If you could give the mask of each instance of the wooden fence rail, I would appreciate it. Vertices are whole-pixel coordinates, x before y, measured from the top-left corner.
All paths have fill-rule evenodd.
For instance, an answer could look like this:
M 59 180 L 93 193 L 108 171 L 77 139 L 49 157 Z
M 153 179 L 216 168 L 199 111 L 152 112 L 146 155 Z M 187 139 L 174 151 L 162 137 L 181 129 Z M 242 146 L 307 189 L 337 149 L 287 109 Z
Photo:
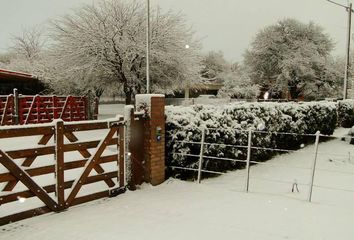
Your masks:
M 113 121 L 94 121 L 90 123 L 65 123 L 61 120 L 51 123 L 22 127 L 11 126 L 0 128 L 0 210 L 6 208 L 9 204 L 36 198 L 44 205 L 38 208 L 17 212 L 0 217 L 0 225 L 42 214 L 52 211 L 59 212 L 72 206 L 104 197 L 115 196 L 125 190 L 124 154 L 124 120 L 120 118 Z M 36 147 L 21 147 L 6 151 L 5 142 L 18 138 L 28 137 L 32 140 L 38 140 Z M 83 195 L 80 190 L 85 186 L 102 181 L 106 187 L 95 188 L 89 194 Z M 98 131 L 105 135 L 98 140 L 88 139 L 84 136 L 95 136 Z M 75 178 L 66 177 L 68 172 L 76 169 L 81 171 L 75 174 Z M 108 167 L 104 165 L 108 163 L 117 163 Z M 16 189 L 20 183 L 22 189 Z M 42 181 L 38 181 L 38 177 L 42 177 Z M 22 206 L 27 206 L 24 201 Z M 47 180 L 43 181 L 43 175 Z

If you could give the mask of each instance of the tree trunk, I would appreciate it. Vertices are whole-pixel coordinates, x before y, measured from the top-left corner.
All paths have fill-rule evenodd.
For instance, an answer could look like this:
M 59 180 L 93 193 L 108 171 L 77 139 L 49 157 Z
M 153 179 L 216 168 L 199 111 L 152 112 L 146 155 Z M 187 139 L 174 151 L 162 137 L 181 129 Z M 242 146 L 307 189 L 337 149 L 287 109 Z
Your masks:
M 131 86 L 127 86 L 129 85 L 126 83 L 124 83 L 124 89 L 125 97 L 125 101 L 126 105 L 130 105 L 132 102 L 132 98 L 133 90 Z
M 289 89 L 290 95 L 292 100 L 294 100 L 298 99 L 300 92 L 297 87 L 298 86 L 290 86 Z
M 102 88 L 94 88 L 95 94 L 96 97 L 100 99 L 100 98 L 102 95 L 104 91 L 104 89 Z
M 132 91 L 126 91 L 125 94 L 125 104 L 127 105 L 131 105 L 132 101 Z
M 125 94 L 125 103 L 126 105 L 130 105 L 132 103 L 132 99 L 133 89 L 130 85 L 129 87 L 128 80 L 123 73 L 121 73 L 121 77 L 123 81 L 123 90 Z

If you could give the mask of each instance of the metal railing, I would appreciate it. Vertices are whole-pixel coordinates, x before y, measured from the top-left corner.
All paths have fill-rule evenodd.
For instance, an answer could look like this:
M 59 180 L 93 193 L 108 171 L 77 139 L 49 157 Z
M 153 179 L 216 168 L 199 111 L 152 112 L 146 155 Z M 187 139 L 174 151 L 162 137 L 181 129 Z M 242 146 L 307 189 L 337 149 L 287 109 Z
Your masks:
M 177 143 L 200 145 L 199 154 L 194 154 L 179 152 L 173 152 L 173 154 L 188 157 L 193 157 L 198 158 L 197 168 L 176 166 L 169 166 L 169 168 L 190 171 L 198 173 L 197 182 L 201 183 L 203 173 L 209 173 L 221 175 L 225 175 L 225 172 L 215 171 L 203 169 L 203 162 L 207 159 L 217 161 L 228 161 L 245 163 L 246 167 L 245 168 L 246 173 L 244 181 L 244 191 L 249 193 L 250 185 L 250 178 L 272 182 L 292 184 L 296 186 L 301 185 L 308 186 L 307 201 L 312 202 L 313 191 L 314 187 L 341 191 L 354 192 L 354 190 L 326 186 L 315 184 L 316 172 L 329 172 L 339 174 L 348 174 L 354 176 L 354 172 L 331 169 L 320 168 L 317 166 L 318 156 L 323 155 L 328 155 L 340 157 L 351 158 L 351 154 L 345 154 L 329 152 L 319 152 L 320 138 L 328 140 L 331 139 L 338 139 L 338 137 L 324 135 L 317 131 L 316 134 L 304 134 L 281 132 L 276 132 L 266 131 L 233 129 L 234 131 L 247 132 L 247 145 L 227 144 L 206 142 L 206 131 L 211 130 L 216 128 L 201 128 L 201 142 L 193 141 L 173 141 Z M 313 137 L 314 139 L 313 150 L 299 151 L 300 150 L 272 148 L 252 145 L 252 138 L 255 133 L 270 134 L 294 135 L 304 137 Z M 291 169 L 298 169 L 310 171 L 310 180 L 308 183 L 302 182 L 293 182 L 276 179 L 264 178 L 255 176 L 251 176 L 251 168 L 255 165 L 266 165 L 272 167 Z M 252 151 L 256 150 L 273 151 L 277 153 L 290 153 L 304 154 L 312 157 L 311 166 L 307 167 L 303 166 L 294 166 L 269 162 L 255 161 L 257 160 L 252 159 Z M 205 155 L 205 148 L 208 146 L 215 146 L 236 148 L 247 149 L 246 159 L 242 159 L 223 157 L 211 156 Z M 354 137 L 347 136 L 347 138 L 354 138 Z

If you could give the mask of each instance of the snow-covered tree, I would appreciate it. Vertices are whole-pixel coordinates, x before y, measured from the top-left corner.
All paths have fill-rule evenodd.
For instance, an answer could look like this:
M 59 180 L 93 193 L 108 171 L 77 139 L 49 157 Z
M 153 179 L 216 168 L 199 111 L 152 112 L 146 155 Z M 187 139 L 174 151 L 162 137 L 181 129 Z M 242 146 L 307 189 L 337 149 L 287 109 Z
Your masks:
M 314 81 L 309 82 L 307 87 L 304 89 L 304 93 L 307 98 L 313 100 L 313 99 L 334 98 L 341 98 L 343 90 L 343 77 L 344 73 L 343 72 L 344 60 L 340 58 L 336 58 L 328 57 L 326 60 L 325 64 L 316 76 Z
M 321 27 L 313 23 L 305 24 L 293 19 L 285 19 L 260 31 L 251 45 L 251 48 L 245 53 L 245 64 L 251 68 L 251 79 L 256 83 L 260 84 L 264 88 L 274 91 L 283 92 L 289 91 L 291 98 L 295 99 L 306 91 L 313 88 L 317 81 L 321 82 L 328 79 L 320 76 L 329 64 L 328 58 L 333 47 L 333 44 L 331 40 Z
M 39 58 L 39 56 L 43 50 L 45 45 L 45 40 L 43 32 L 43 29 L 38 26 L 34 26 L 36 27 L 28 28 L 24 28 L 22 31 L 21 35 L 17 35 L 13 37 L 13 46 L 12 48 L 17 55 L 22 56 L 27 59 L 30 60 L 34 59 Z
M 42 58 L 46 52 L 45 48 L 46 38 L 44 34 L 44 30 L 41 26 L 37 26 L 30 28 L 24 28 L 19 35 L 14 35 L 12 41 L 12 46 L 8 50 L 8 51 L 5 55 L 7 60 L 4 63 L 3 67 L 13 70 L 18 71 L 26 72 L 34 74 L 39 75 L 44 72 L 45 67 L 41 66 L 47 61 Z
M 203 57 L 201 62 L 202 66 L 201 75 L 203 78 L 210 79 L 215 79 L 219 76 L 218 75 L 222 74 L 231 70 L 231 64 L 225 60 L 223 53 L 221 51 L 215 52 L 216 51 L 211 51 L 204 56 Z
M 219 90 L 218 95 L 221 97 L 226 97 L 242 99 L 253 99 L 257 98 L 260 92 L 260 88 L 259 85 L 252 83 L 252 82 L 249 76 L 249 73 L 245 66 L 237 64 L 233 64 L 231 70 L 223 73 L 220 77 L 223 79 L 224 86 Z
M 57 67 L 65 70 L 66 74 L 70 75 L 72 79 L 78 78 L 91 79 L 91 83 L 97 86 L 115 83 L 121 85 L 126 97 L 126 103 L 130 103 L 133 93 L 144 93 L 146 75 L 145 71 L 146 59 L 146 11 L 144 2 L 132 0 L 107 0 L 91 5 L 85 5 L 72 13 L 52 22 L 52 37 L 54 42 L 52 54 L 56 56 Z M 182 15 L 171 12 L 163 13 L 158 9 L 154 9 L 151 15 L 151 75 L 153 92 L 164 92 L 168 89 L 181 88 L 193 81 L 198 79 L 199 65 L 199 43 L 194 40 L 194 33 L 187 25 Z M 105 73 L 103 79 L 98 73 Z M 191 48 L 184 48 L 188 44 Z

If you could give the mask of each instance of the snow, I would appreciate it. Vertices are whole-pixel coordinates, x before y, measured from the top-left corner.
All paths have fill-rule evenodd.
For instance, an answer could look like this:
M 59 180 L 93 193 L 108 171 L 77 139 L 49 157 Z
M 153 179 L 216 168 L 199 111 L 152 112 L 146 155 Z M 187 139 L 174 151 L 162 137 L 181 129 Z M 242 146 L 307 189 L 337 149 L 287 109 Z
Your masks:
M 165 97 L 165 95 L 161 94 L 137 94 L 135 97 L 135 106 L 138 111 L 143 109 L 144 110 L 146 114 L 150 115 L 151 102 L 151 98 L 156 97 Z
M 123 104 L 99 104 L 99 114 L 98 118 L 101 119 L 113 118 L 114 117 L 118 114 L 123 115 L 124 113 L 124 109 L 125 105 Z
M 244 240 L 253 239 L 271 240 L 286 239 L 333 239 L 350 240 L 354 238 L 354 229 L 352 225 L 354 218 L 354 209 L 353 205 L 354 193 L 354 158 L 349 159 L 349 151 L 354 157 L 354 147 L 338 138 L 320 143 L 317 169 L 326 169 L 338 172 L 316 171 L 315 185 L 334 189 L 314 188 L 312 204 L 307 202 L 308 187 L 301 184 L 310 182 L 310 170 L 305 170 L 312 164 L 314 145 L 307 145 L 295 153 L 278 155 L 263 165 L 251 166 L 250 194 L 244 192 L 245 170 L 233 171 L 217 178 L 203 179 L 201 184 L 170 179 L 160 186 L 155 187 L 145 184 L 139 190 L 125 193 L 114 198 L 98 200 L 84 205 L 73 207 L 66 211 L 58 214 L 52 213 L 0 227 L 0 239 L 22 240 L 31 239 L 71 240 L 90 239 L 170 239 L 240 239 Z M 298 182 L 300 192 L 291 193 L 291 188 L 294 181 Z M 334 135 L 340 137 L 347 133 L 348 129 L 337 129 Z M 278 182 L 269 182 L 269 178 Z M 268 178 L 267 182 L 260 178 Z

